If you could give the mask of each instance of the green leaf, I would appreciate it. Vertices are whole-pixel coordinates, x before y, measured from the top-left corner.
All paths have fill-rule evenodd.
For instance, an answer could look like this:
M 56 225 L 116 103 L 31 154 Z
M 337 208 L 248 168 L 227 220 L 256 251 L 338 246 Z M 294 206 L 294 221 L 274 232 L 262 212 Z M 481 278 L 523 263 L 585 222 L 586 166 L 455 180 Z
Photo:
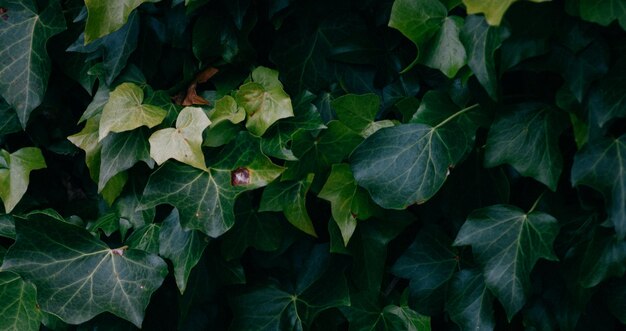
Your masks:
M 489 207 L 478 209 L 471 213 L 457 235 L 454 245 L 471 245 L 474 256 L 482 266 L 486 284 L 503 305 L 509 320 L 521 309 L 527 300 L 531 289 L 530 274 L 535 264 L 540 257 L 550 260 L 557 260 L 552 247 L 559 230 L 558 222 L 550 215 L 542 212 L 534 211 L 527 213 L 516 207 L 508 205 L 495 205 Z
M 278 72 L 264 67 L 258 67 L 251 73 L 251 81 L 241 86 L 236 94 L 236 99 L 238 104 L 245 109 L 248 117 L 246 124 L 246 128 L 252 133 L 257 136 L 262 136 L 269 127 L 275 122 L 280 119 L 294 116 L 291 100 L 284 90 L 282 85 L 278 79 Z
M 448 11 L 444 5 L 438 0 L 420 0 L 416 1 L 406 0 L 395 0 L 391 12 L 391 16 L 388 25 L 398 30 L 415 44 L 420 52 L 422 46 L 432 37 L 438 32 L 447 16 Z
M 283 181 L 276 181 L 270 184 L 264 189 L 260 204 L 259 211 L 282 211 L 289 222 L 297 228 L 308 234 L 317 237 L 313 224 L 308 214 L 306 206 L 306 195 L 313 181 L 313 174 L 309 174 L 305 179 L 298 181 L 287 180 Z
M 211 112 L 209 116 L 210 121 L 212 126 L 219 123 L 223 121 L 228 121 L 234 124 L 240 123 L 245 120 L 246 116 L 246 112 L 242 107 L 238 105 L 235 99 L 231 95 L 227 95 L 215 101 L 215 107 Z
M 42 310 L 51 313 L 72 324 L 82 323 L 103 312 L 107 311 L 125 319 L 140 327 L 142 323 L 145 309 L 153 292 L 161 285 L 167 273 L 167 265 L 157 256 L 136 250 L 121 248 L 111 249 L 103 242 L 95 238 L 88 232 L 78 227 L 48 218 L 17 222 L 16 226 L 17 236 L 16 242 L 9 250 L 2 266 L 2 270 L 17 272 L 25 279 L 34 283 L 37 288 L 37 297 Z
M 11 154 L 4 150 L 0 149 L 0 197 L 4 204 L 5 212 L 10 212 L 18 203 L 26 192 L 29 184 L 29 176 L 31 171 L 46 168 L 46 163 L 40 150 L 34 147 L 25 147 Z
M 138 229 L 153 221 L 155 214 L 154 208 L 150 208 L 145 210 L 139 210 L 138 207 L 140 204 L 141 195 L 145 186 L 145 181 L 139 182 L 136 180 L 131 179 L 126 187 L 126 191 L 117 199 L 114 206 L 113 206 L 120 218 L 128 221 L 134 229 Z
M 40 329 L 42 315 L 37 305 L 37 292 L 35 286 L 31 283 L 26 282 L 20 278 L 20 276 L 12 272 L 0 272 L 0 302 L 2 302 L 3 308 L 0 312 L 0 329 L 8 331 L 36 331 Z
M 161 123 L 167 114 L 166 111 L 158 107 L 146 104 L 142 104 L 144 97 L 143 90 L 138 86 L 132 83 L 123 83 L 116 87 L 110 94 L 109 100 L 104 107 L 100 121 L 99 128 L 99 141 L 103 140 L 110 132 L 122 132 L 132 130 L 144 126 L 151 128 Z
M 485 16 L 487 22 L 491 25 L 497 26 L 501 24 L 502 19 L 504 15 L 507 10 L 511 5 L 520 0 L 462 0 L 467 9 L 467 13 L 471 15 L 472 14 L 483 13 Z M 535 2 L 542 2 L 549 1 L 551 0 L 528 0 Z
M 140 209 L 151 208 L 161 204 L 167 203 L 179 209 L 182 227 L 186 229 L 196 229 L 212 237 L 218 237 L 234 225 L 234 215 L 233 208 L 236 197 L 242 192 L 264 186 L 271 182 L 282 173 L 283 168 L 275 165 L 261 153 L 259 139 L 254 137 L 243 131 L 237 138 L 209 161 L 208 172 L 172 161 L 167 162 L 151 175 L 143 194 Z
M 275 284 L 253 287 L 241 294 L 233 297 L 231 302 L 234 318 L 229 330 L 302 330 L 309 329 L 316 316 L 321 312 L 330 308 L 350 305 L 350 300 L 347 282 L 343 273 L 338 265 L 332 263 L 328 250 L 328 246 L 318 245 L 313 248 L 309 256 L 300 256 L 298 261 L 299 271 L 295 280 L 282 286 Z
M 153 133 L 149 140 L 150 146 L 150 156 L 160 165 L 169 159 L 174 159 L 202 170 L 206 170 L 205 160 L 202 150 L 202 132 L 208 127 L 211 122 L 201 108 L 195 107 L 185 107 L 179 114 L 176 123 L 176 128 L 168 128 L 157 131 Z
M 571 173 L 571 181 L 574 186 L 585 185 L 591 187 L 600 192 L 604 196 L 606 208 L 609 220 L 613 224 L 620 239 L 626 237 L 626 135 L 623 135 L 616 139 L 604 139 L 593 142 L 589 142 L 575 155 Z
M 603 78 L 595 87 L 591 89 L 587 103 L 589 108 L 590 122 L 600 127 L 604 127 L 614 119 L 626 117 L 626 81 L 623 74 L 624 70 L 617 68 L 612 68 L 609 75 Z
M 0 215 L 0 236 L 6 238 L 15 239 L 15 218 L 8 214 L 4 214 L 6 215 Z
M 6 0 L 2 2 L 2 6 L 6 11 L 0 21 L 0 42 L 3 46 L 0 50 L 0 95 L 16 110 L 22 128 L 26 128 L 31 112 L 42 103 L 44 95 L 47 89 L 48 81 L 51 70 L 51 63 L 46 50 L 46 45 L 49 38 L 65 30 L 66 26 L 61 6 L 57 0 L 48 1 L 46 6 L 40 10 L 34 0 Z
M 380 104 L 380 98 L 374 94 L 354 95 L 356 94 L 348 94 L 335 99 L 331 103 L 331 107 L 335 110 L 338 120 L 357 133 L 362 134 L 364 130 L 373 123 L 379 110 Z
M 144 251 L 153 254 L 159 254 L 159 240 L 161 225 L 152 223 L 153 224 L 148 224 L 133 231 L 133 232 L 127 239 L 125 243 L 131 248 Z
M 622 0 L 608 0 L 604 1 L 600 4 L 593 0 L 568 0 L 568 5 L 575 7 L 579 15 L 585 20 L 607 26 L 617 19 L 620 26 L 626 30 L 626 3 Z
M 493 297 L 486 286 L 484 280 L 483 275 L 479 270 L 471 269 L 464 269 L 455 274 L 450 283 L 450 297 L 446 304 L 446 308 L 451 319 L 463 330 L 492 331 L 495 327 L 495 319 L 493 307 Z
M 353 303 L 351 307 L 341 309 L 349 322 L 349 331 L 356 331 L 362 330 L 385 331 L 406 330 L 417 331 L 430 331 L 430 317 L 420 315 L 409 307 L 391 304 L 381 308 L 379 300 L 373 300 L 372 296 L 376 297 L 377 293 L 372 294 L 368 293 L 358 293 L 351 298 Z
M 324 186 L 317 196 L 331 202 L 331 210 L 334 221 L 336 222 L 341 232 L 343 241 L 346 247 L 357 226 L 357 219 L 366 219 L 370 217 L 372 213 L 372 209 L 369 197 L 366 191 L 358 187 L 348 164 L 336 164 L 332 166 L 331 173 Z
M 154 162 L 150 157 L 147 141 L 147 128 L 140 128 L 140 129 L 126 132 L 110 134 L 101 142 L 102 146 L 100 160 L 100 168 L 98 184 L 99 191 L 103 190 L 107 182 L 114 176 L 123 171 L 129 169 L 138 162 L 142 161 L 152 168 L 154 166 Z
M 192 269 L 198 262 L 208 244 L 208 238 L 197 231 L 193 230 L 186 231 L 180 226 L 179 213 L 175 207 L 168 217 L 164 220 L 160 230 L 159 239 L 159 255 L 172 261 L 176 283 L 181 293 L 184 293 L 187 285 L 187 280 Z
M 503 164 L 510 164 L 522 175 L 533 178 L 549 187 L 552 191 L 556 191 L 558 182 L 563 166 L 563 161 L 559 146 L 559 137 L 567 124 L 567 116 L 559 110 L 548 105 L 533 103 L 527 103 L 514 106 L 510 111 L 499 113 L 490 129 L 486 145 L 484 163 L 486 167 L 492 167 Z
M 599 228 L 594 231 L 590 240 L 582 242 L 573 247 L 566 257 L 565 263 L 572 265 L 576 273 L 580 285 L 586 288 L 590 288 L 596 286 L 611 277 L 622 277 L 626 271 L 626 241 L 620 239 L 614 234 L 603 228 Z
M 127 21 L 131 12 L 142 4 L 148 2 L 158 2 L 161 0 L 127 0 L 111 2 L 104 2 L 97 0 L 85 0 L 85 4 L 88 12 L 88 16 L 85 28 L 85 45 L 95 40 L 105 36 L 121 28 Z
M 484 18 L 476 16 L 468 16 L 461 32 L 461 40 L 467 52 L 468 65 L 478 80 L 485 89 L 490 97 L 494 100 L 498 100 L 498 90 L 496 69 L 494 57 L 495 52 L 501 45 L 503 40 L 508 37 L 508 31 L 503 27 L 498 28 L 489 26 Z
M 438 69 L 449 78 L 454 78 L 458 72 L 467 62 L 467 53 L 464 46 L 460 40 L 460 33 L 464 23 L 463 19 L 457 16 L 450 16 L 445 18 L 440 30 L 425 44 L 421 51 L 418 61 L 427 66 L 433 68 Z
M 0 137 L 8 134 L 21 131 L 22 129 L 21 125 L 16 112 L 2 99 L 0 97 Z

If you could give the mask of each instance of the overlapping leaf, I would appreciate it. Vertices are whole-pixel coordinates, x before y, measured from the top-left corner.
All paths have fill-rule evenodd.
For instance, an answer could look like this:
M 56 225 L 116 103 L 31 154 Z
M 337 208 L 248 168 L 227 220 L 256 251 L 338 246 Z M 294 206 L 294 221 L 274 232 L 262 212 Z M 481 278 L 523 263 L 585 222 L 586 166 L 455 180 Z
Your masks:
M 386 331 L 398 330 L 427 331 L 431 330 L 430 323 L 430 318 L 419 314 L 407 306 L 400 306 L 392 304 L 382 307 L 376 297 L 378 293 L 359 293 L 353 297 L 354 304 L 348 308 L 342 308 L 342 311 L 346 316 L 350 323 L 349 330 L 354 331 L 363 330 Z
M 465 269 L 455 274 L 450 284 L 450 297 L 445 308 L 449 313 L 452 320 L 464 330 L 490 331 L 495 329 L 495 320 L 493 304 L 493 297 L 489 290 L 486 286 L 483 278 L 483 274 L 478 270 L 472 269 Z
M 98 184 L 99 191 L 102 191 L 109 180 L 114 176 L 123 171 L 129 169 L 138 162 L 142 161 L 152 168 L 155 162 L 150 158 L 150 154 L 147 142 L 147 130 L 144 128 L 120 133 L 109 134 L 101 143 L 102 146 L 100 158 L 100 168 Z
M 514 3 L 521 0 L 462 0 L 467 9 L 467 13 L 470 14 L 483 13 L 485 16 L 487 22 L 491 25 L 500 25 L 503 17 L 509 7 Z M 542 2 L 549 1 L 551 0 L 528 0 L 535 2 Z
M 46 164 L 42 154 L 38 148 L 32 147 L 25 147 L 11 154 L 4 150 L 0 149 L 0 197 L 3 202 L 5 211 L 10 213 L 26 192 L 29 184 L 29 176 L 31 171 L 45 168 Z
M 35 286 L 31 283 L 26 282 L 15 273 L 2 271 L 0 274 L 0 297 L 3 307 L 0 311 L 0 329 L 8 331 L 36 331 L 40 329 L 41 319 L 42 319 L 41 312 L 37 305 L 37 292 Z
M 316 237 L 317 235 L 307 211 L 306 204 L 306 195 L 310 187 L 313 180 L 313 174 L 309 174 L 305 179 L 298 181 L 277 181 L 272 183 L 264 190 L 260 206 L 259 211 L 282 211 L 289 222 L 297 228 L 308 234 Z
M 158 2 L 161 0 L 128 0 L 108 2 L 104 2 L 96 0 L 85 0 L 85 4 L 87 8 L 88 14 L 87 22 L 85 28 L 85 42 L 86 44 L 120 29 L 126 22 L 131 12 L 143 3 L 148 2 Z

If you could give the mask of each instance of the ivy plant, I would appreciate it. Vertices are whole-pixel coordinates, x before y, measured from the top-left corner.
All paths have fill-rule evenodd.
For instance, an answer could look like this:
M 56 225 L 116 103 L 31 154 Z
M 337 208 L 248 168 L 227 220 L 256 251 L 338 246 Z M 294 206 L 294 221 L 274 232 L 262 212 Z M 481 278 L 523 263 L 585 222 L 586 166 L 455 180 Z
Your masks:
M 626 321 L 626 47 L 625 1 L 559 0 L 299 0 L 0 0 L 0 330 L 9 330 L 381 330 L 619 330 Z

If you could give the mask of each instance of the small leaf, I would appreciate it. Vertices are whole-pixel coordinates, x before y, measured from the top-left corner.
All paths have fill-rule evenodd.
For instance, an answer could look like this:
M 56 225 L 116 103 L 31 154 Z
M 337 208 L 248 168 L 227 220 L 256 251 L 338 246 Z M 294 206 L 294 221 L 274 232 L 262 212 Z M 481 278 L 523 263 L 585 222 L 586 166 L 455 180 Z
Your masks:
M 589 108 L 590 120 L 590 124 L 594 124 L 602 128 L 615 119 L 620 118 L 626 118 L 626 81 L 623 69 L 617 68 L 612 68 L 609 75 L 603 78 L 595 87 L 591 89 L 587 103 Z
M 21 131 L 22 127 L 18 118 L 17 114 L 4 100 L 0 98 L 0 137 L 8 134 Z
M 66 25 L 62 9 L 58 0 L 53 0 L 46 2 L 46 6 L 39 11 L 37 2 L 33 0 L 7 0 L 2 2 L 3 9 L 10 14 L 1 16 L 0 23 L 0 44 L 4 46 L 0 50 L 0 95 L 16 110 L 22 128 L 26 128 L 31 112 L 42 103 L 46 91 L 51 70 L 51 62 L 48 56 L 46 48 L 48 39 L 66 29 Z
M 26 192 L 29 182 L 29 176 L 31 171 L 46 168 L 46 164 L 40 149 L 33 147 L 25 147 L 11 154 L 4 150 L 0 149 L 0 197 L 4 204 L 5 212 L 11 212 L 21 199 Z
M 419 62 L 429 67 L 438 69 L 449 78 L 454 78 L 458 72 L 467 62 L 467 53 L 464 46 L 460 40 L 460 33 L 464 23 L 463 19 L 457 16 L 450 16 L 445 19 L 441 28 L 432 39 L 429 40 L 422 49 L 419 58 Z
M 3 308 L 0 312 L 0 329 L 8 331 L 35 331 L 40 330 L 42 316 L 37 304 L 37 292 L 35 286 L 31 283 L 26 282 L 20 278 L 20 276 L 12 272 L 0 272 L 0 298 Z
M 531 289 L 530 278 L 531 271 L 538 259 L 543 258 L 550 260 L 557 260 L 552 247 L 554 241 L 559 230 L 558 222 L 551 216 L 543 212 L 533 211 L 527 214 L 517 207 L 506 205 L 496 205 L 479 209 L 471 213 L 457 235 L 454 245 L 471 245 L 474 256 L 482 266 L 486 284 L 503 305 L 509 320 L 522 308 L 527 299 Z
M 508 8 L 514 3 L 521 0 L 462 0 L 467 9 L 468 14 L 484 13 L 486 20 L 490 25 L 494 25 L 496 26 L 500 25 L 503 17 Z M 534 2 L 542 2 L 549 1 L 551 0 L 528 0 Z
M 340 308 L 350 323 L 349 331 L 371 330 L 382 331 L 411 330 L 409 331 L 430 331 L 430 317 L 420 315 L 409 307 L 390 304 L 383 308 L 377 299 L 378 294 L 365 292 L 352 295 L 352 307 Z
M 280 119 L 294 116 L 291 100 L 284 90 L 282 85 L 278 79 L 278 72 L 264 67 L 258 67 L 251 73 L 251 82 L 246 83 L 240 87 L 236 94 L 237 103 L 244 108 L 248 116 L 246 127 L 250 132 L 257 136 L 262 136 L 269 127 L 275 122 Z
M 120 29 L 127 21 L 131 12 L 145 2 L 158 2 L 161 0 L 135 0 L 113 1 L 85 0 L 85 4 L 88 12 L 88 16 L 85 28 L 85 45 L 95 40 L 105 36 Z
M 131 322 L 141 328 L 145 309 L 153 292 L 161 285 L 167 273 L 167 264 L 157 256 L 136 250 L 111 249 L 104 243 L 81 228 L 49 218 L 36 220 L 22 221 L 16 224 L 17 236 L 16 243 L 9 249 L 1 269 L 18 273 L 25 279 L 34 283 L 37 288 L 37 297 L 42 310 L 58 316 L 68 323 L 75 324 L 82 323 L 103 312 L 110 312 Z
M 626 236 L 626 135 L 623 135 L 616 139 L 604 139 L 593 142 L 589 142 L 575 155 L 571 173 L 571 181 L 574 186 L 583 185 L 589 186 L 602 193 L 604 197 L 607 211 L 609 219 L 614 226 L 619 238 L 622 239 Z
M 123 171 L 129 169 L 138 162 L 142 161 L 152 168 L 154 166 L 154 162 L 150 157 L 147 141 L 147 129 L 141 127 L 140 129 L 126 132 L 110 134 L 101 142 L 102 147 L 100 161 L 100 170 L 98 184 L 99 192 L 103 190 L 107 182 L 114 176 Z
M 130 248 L 140 250 L 153 254 L 159 254 L 159 240 L 161 225 L 156 224 L 152 223 L 139 228 L 133 231 L 133 233 L 127 238 L 126 243 Z
M 313 174 L 309 174 L 305 179 L 298 181 L 277 181 L 270 184 L 264 191 L 261 200 L 259 211 L 282 211 L 289 222 L 297 228 L 308 234 L 317 237 L 313 224 L 308 215 L 306 204 L 306 195 L 310 187 L 313 180 Z
M 180 94 L 174 97 L 175 102 L 183 106 L 202 105 L 208 105 L 209 101 L 197 95 L 197 84 L 206 82 L 213 76 L 218 73 L 218 69 L 212 67 L 208 67 L 208 68 L 204 70 L 197 74 L 188 87 L 185 94 Z
M 546 105 L 533 103 L 515 105 L 511 111 L 499 113 L 490 129 L 486 145 L 484 162 L 486 167 L 492 167 L 503 164 L 511 164 L 520 174 L 533 178 L 549 187 L 552 191 L 556 191 L 558 182 L 563 166 L 563 162 L 558 143 L 559 136 L 567 124 L 567 116 L 557 109 Z
M 374 94 L 354 95 L 356 94 L 347 94 L 332 101 L 331 106 L 335 111 L 339 120 L 348 127 L 354 131 L 361 134 L 375 119 L 380 107 L 380 98 Z
M 450 284 L 450 296 L 447 302 L 446 309 L 449 313 L 451 319 L 463 330 L 490 331 L 494 330 L 495 326 L 495 319 L 493 307 L 493 297 L 486 286 L 484 280 L 483 275 L 479 270 L 469 269 L 465 269 L 455 274 Z
M 100 121 L 99 132 L 99 139 L 100 141 L 106 137 L 109 132 L 122 132 L 132 130 L 144 126 L 151 128 L 161 123 L 167 114 L 165 110 L 155 106 L 143 104 L 144 94 L 142 89 L 138 86 L 132 83 L 123 83 L 116 87 L 110 94 L 109 100 L 104 107 Z
M 180 224 L 178 209 L 174 208 L 168 217 L 164 220 L 160 230 L 159 239 L 159 255 L 172 261 L 174 268 L 174 275 L 176 282 L 181 294 L 185 291 L 187 284 L 187 280 L 192 269 L 198 262 L 208 244 L 208 239 L 198 231 L 192 230 L 185 231 Z
M 167 159 L 174 159 L 202 170 L 206 170 L 205 160 L 202 150 L 202 132 L 208 127 L 211 122 L 201 108 L 195 107 L 186 107 L 179 113 L 176 123 L 176 128 L 168 128 L 157 131 L 150 137 L 150 154 L 159 165 L 163 164 Z

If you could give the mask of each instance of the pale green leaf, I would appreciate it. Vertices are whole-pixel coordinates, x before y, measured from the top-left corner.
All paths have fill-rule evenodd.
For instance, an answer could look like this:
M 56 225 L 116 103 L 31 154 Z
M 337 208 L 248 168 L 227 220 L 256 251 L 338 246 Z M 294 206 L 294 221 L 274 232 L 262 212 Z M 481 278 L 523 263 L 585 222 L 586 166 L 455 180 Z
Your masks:
M 116 87 L 110 94 L 109 100 L 104 107 L 100 121 L 98 139 L 101 140 L 105 138 L 109 132 L 122 132 L 132 130 L 144 126 L 151 128 L 161 123 L 167 114 L 167 111 L 155 106 L 146 104 L 142 104 L 144 97 L 143 90 L 138 86 L 132 83 L 123 83 Z
M 201 108 L 195 107 L 185 107 L 179 114 L 176 123 L 176 128 L 168 128 L 157 131 L 150 137 L 150 154 L 155 161 L 160 165 L 169 159 L 174 159 L 202 170 L 206 170 L 205 160 L 202 151 L 202 133 L 211 123 L 207 116 Z
M 491 25 L 497 26 L 501 24 L 502 19 L 508 8 L 514 3 L 521 0 L 462 0 L 467 9 L 467 14 L 472 14 L 483 13 L 485 16 L 487 22 Z M 551 0 L 528 0 L 535 2 L 542 2 L 549 1 Z
M 107 35 L 121 28 L 126 22 L 131 12 L 145 2 L 158 2 L 161 0 L 122 0 L 112 1 L 90 0 L 85 0 L 85 4 L 87 8 L 88 16 L 85 28 L 85 44 L 89 43 L 97 39 Z
M 37 295 L 35 286 L 21 279 L 20 276 L 12 272 L 0 272 L 0 301 L 2 304 L 0 311 L 0 329 L 6 331 L 35 331 L 40 330 L 41 318 L 42 320 L 41 312 L 37 304 Z
M 45 168 L 46 164 L 42 154 L 38 148 L 32 147 L 25 147 L 11 154 L 4 150 L 0 149 L 0 197 L 4 204 L 5 212 L 10 212 L 18 203 L 26 192 L 29 182 L 29 176 L 31 171 Z
M 464 23 L 463 19 L 457 16 L 450 16 L 445 19 L 441 28 L 425 45 L 421 50 L 418 61 L 427 66 L 433 68 L 438 69 L 449 78 L 454 78 L 459 70 L 467 63 L 467 54 L 464 46 L 460 40 L 460 32 Z

